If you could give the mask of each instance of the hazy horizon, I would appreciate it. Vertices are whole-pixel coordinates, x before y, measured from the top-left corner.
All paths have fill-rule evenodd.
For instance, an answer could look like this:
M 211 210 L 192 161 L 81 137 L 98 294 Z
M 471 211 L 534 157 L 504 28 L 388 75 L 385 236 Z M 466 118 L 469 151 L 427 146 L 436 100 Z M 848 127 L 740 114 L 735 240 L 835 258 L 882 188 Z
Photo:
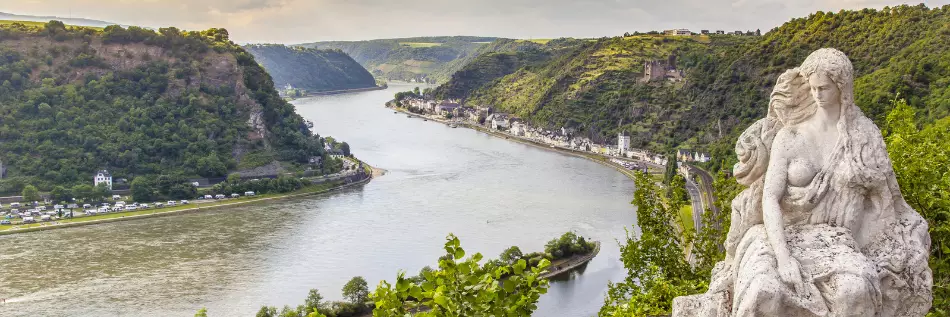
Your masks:
M 275 43 L 292 44 L 321 41 L 346 41 L 427 36 L 469 35 L 527 39 L 568 37 L 589 38 L 620 35 L 626 32 L 687 28 L 697 32 L 701 29 L 735 31 L 760 30 L 765 32 L 792 19 L 820 11 L 838 11 L 844 9 L 879 8 L 903 4 L 924 4 L 930 8 L 946 5 L 950 0 L 926 1 L 860 0 L 801 1 L 763 0 L 678 0 L 636 3 L 631 1 L 605 0 L 579 2 L 564 0 L 516 0 L 452 1 L 410 0 L 399 2 L 376 0 L 315 0 L 197 0 L 134 1 L 124 0 L 0 0 L 0 11 L 13 14 L 101 20 L 124 25 L 136 25 L 154 28 L 172 26 L 189 30 L 202 30 L 215 27 L 227 29 L 235 43 Z

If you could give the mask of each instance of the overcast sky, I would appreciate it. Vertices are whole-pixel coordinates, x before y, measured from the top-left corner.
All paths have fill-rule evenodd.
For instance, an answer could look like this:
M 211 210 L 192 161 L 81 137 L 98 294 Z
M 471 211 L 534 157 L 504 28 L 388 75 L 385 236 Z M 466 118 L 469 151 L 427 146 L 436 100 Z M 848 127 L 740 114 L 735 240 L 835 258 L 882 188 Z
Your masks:
M 949 4 L 950 0 L 918 1 L 879 0 L 562 0 L 231 0 L 0 0 L 0 11 L 8 13 L 95 19 L 124 24 L 154 27 L 173 26 L 190 30 L 225 27 L 233 40 L 240 43 L 297 43 L 326 40 L 354 40 L 434 35 L 471 35 L 519 38 L 592 37 L 620 35 L 625 32 L 657 30 L 671 28 L 742 30 L 760 29 L 764 32 L 793 18 L 805 16 L 816 11 L 837 11 L 841 9 L 876 8 L 904 3 L 917 4 L 922 2 L 931 8 Z

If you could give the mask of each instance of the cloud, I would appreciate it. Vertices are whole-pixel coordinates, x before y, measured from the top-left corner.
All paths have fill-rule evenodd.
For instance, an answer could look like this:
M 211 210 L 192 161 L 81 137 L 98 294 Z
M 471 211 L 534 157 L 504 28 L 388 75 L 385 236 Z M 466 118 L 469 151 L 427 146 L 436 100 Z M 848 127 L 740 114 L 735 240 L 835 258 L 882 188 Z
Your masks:
M 817 11 L 837 11 L 842 9 L 875 8 L 913 2 L 888 0 L 665 0 L 659 1 L 595 0 L 365 0 L 0 0 L 0 11 L 23 14 L 83 17 L 120 23 L 154 27 L 171 26 L 187 29 L 227 28 L 233 39 L 239 42 L 264 42 L 297 43 L 324 40 L 347 40 L 434 35 L 477 35 L 522 38 L 582 37 L 614 36 L 625 32 L 657 30 L 672 28 L 742 30 L 771 29 L 792 18 L 804 16 Z M 927 1 L 929 7 L 946 5 L 950 0 Z

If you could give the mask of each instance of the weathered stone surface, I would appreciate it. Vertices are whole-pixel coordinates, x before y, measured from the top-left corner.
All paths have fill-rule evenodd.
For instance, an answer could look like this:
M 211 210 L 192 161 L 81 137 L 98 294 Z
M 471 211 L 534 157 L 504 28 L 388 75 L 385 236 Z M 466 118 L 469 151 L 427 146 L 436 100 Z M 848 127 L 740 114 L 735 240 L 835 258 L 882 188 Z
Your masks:
M 740 162 L 733 169 L 738 182 L 748 187 L 733 200 L 731 226 L 725 242 L 726 260 L 716 265 L 708 293 L 675 298 L 672 316 L 924 316 L 932 304 L 932 274 L 927 262 L 930 245 L 927 222 L 903 200 L 879 130 L 854 104 L 852 64 L 844 54 L 834 49 L 820 49 L 809 55 L 800 67 L 789 70 L 779 77 L 770 101 L 768 115 L 751 126 L 740 137 L 735 148 Z

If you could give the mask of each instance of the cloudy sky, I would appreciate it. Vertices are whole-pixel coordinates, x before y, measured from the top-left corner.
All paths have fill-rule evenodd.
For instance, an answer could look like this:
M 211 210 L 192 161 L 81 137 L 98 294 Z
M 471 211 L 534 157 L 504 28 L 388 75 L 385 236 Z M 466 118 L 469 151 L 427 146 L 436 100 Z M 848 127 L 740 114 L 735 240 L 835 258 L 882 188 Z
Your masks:
M 884 0 L 464 0 L 143 0 L 0 0 L 0 12 L 35 15 L 88 18 L 124 24 L 154 27 L 173 26 L 191 30 L 223 27 L 229 30 L 232 40 L 242 43 L 298 43 L 325 40 L 353 40 L 431 35 L 476 35 L 518 38 L 591 37 L 620 35 L 625 32 L 659 30 L 670 28 L 745 30 L 760 29 L 764 32 L 794 17 L 805 16 L 816 11 L 837 11 L 841 9 L 876 8 L 904 3 L 917 4 L 922 2 L 931 8 L 949 4 L 950 0 L 916 1 Z

